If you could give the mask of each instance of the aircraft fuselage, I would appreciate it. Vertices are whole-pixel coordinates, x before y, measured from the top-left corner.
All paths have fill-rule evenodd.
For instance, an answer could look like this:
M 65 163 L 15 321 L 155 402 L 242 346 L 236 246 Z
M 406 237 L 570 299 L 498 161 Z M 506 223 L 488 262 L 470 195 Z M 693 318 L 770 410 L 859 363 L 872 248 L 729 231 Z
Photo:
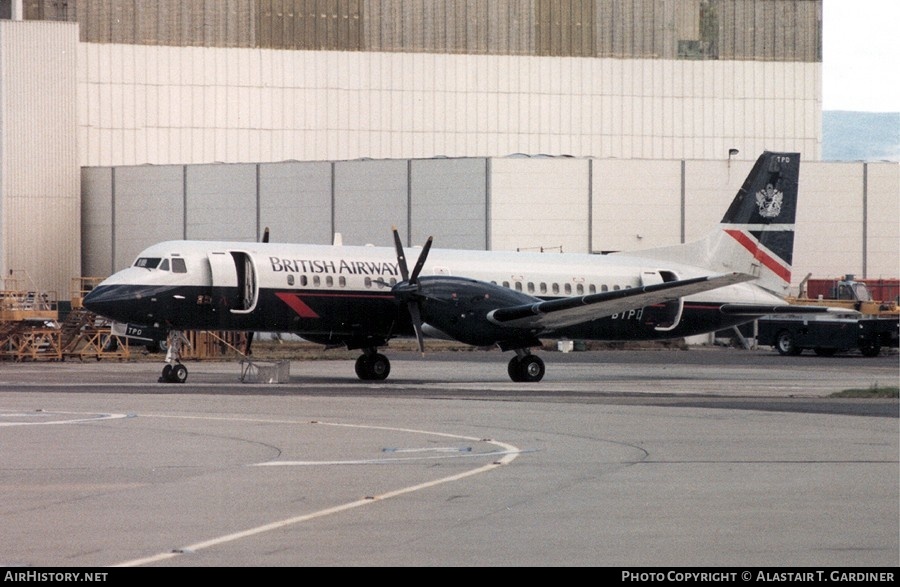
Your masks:
M 118 321 L 167 329 L 195 329 L 292 332 L 317 343 L 349 343 L 350 348 L 366 346 L 366 340 L 413 336 L 411 318 L 391 288 L 402 280 L 394 250 L 386 247 L 360 247 L 200 241 L 168 241 L 146 249 L 133 266 L 115 274 L 92 292 L 86 302 L 94 311 Z M 436 250 L 432 251 L 421 275 L 421 286 L 437 293 L 442 301 L 424 303 L 425 323 L 444 332 L 460 323 L 452 337 L 468 344 L 487 345 L 497 341 L 495 333 L 479 332 L 490 325 L 483 317 L 493 308 L 541 299 L 551 299 L 627 289 L 672 279 L 683 279 L 708 274 L 708 270 L 678 264 L 661 267 L 659 261 L 632 256 Z M 683 308 L 676 309 L 660 304 L 630 310 L 569 327 L 532 333 L 541 336 L 618 341 L 678 338 L 739 324 L 748 318 L 724 315 L 717 310 L 723 303 L 781 303 L 776 297 L 751 284 L 739 284 L 684 298 Z M 485 296 L 484 283 L 497 285 Z M 467 287 L 469 277 L 482 283 Z M 471 332 L 464 324 L 481 324 Z

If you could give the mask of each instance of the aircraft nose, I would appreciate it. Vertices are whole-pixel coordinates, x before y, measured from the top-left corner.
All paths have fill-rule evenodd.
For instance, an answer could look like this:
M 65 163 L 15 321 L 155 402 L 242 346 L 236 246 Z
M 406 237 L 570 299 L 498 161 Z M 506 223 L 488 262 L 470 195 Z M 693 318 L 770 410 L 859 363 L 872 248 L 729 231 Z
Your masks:
M 127 286 L 115 285 L 106 285 L 100 284 L 88 293 L 84 298 L 82 303 L 85 308 L 98 315 L 111 319 L 124 322 L 128 321 L 128 309 L 135 301 L 135 295 Z

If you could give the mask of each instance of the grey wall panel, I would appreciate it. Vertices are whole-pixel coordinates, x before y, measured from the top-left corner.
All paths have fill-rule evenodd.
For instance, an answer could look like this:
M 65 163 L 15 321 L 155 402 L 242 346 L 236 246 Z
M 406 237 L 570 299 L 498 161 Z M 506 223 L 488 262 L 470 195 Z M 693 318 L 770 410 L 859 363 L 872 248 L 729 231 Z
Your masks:
M 486 249 L 486 160 L 481 157 L 480 158 L 412 160 L 410 178 L 411 192 L 410 223 L 411 245 L 422 245 L 429 236 L 434 236 L 434 247 L 482 250 Z
M 356 245 L 369 244 L 392 246 L 391 226 L 397 226 L 405 244 L 407 241 L 408 197 L 407 160 L 380 160 L 376 161 L 348 161 L 335 163 L 335 231 L 342 233 L 343 243 Z
M 715 161 L 687 160 L 683 163 L 669 160 L 593 160 L 591 174 L 586 159 L 504 158 L 490 160 L 490 235 L 493 249 L 563 243 L 565 252 L 579 252 L 592 235 L 591 250 L 629 250 L 674 243 L 696 239 L 716 225 L 753 164 L 749 161 Z M 390 226 L 397 225 L 406 245 L 421 245 L 429 235 L 435 235 L 437 247 L 485 249 L 485 160 L 478 158 L 356 161 L 335 162 L 335 196 L 331 200 L 328 162 L 260 164 L 260 226 L 272 226 L 272 241 L 331 242 L 330 201 L 334 201 L 334 225 L 348 244 L 391 245 Z M 851 273 L 867 277 L 896 277 L 900 197 L 900 163 L 831 163 L 803 161 L 794 254 L 793 287 L 808 273 L 819 278 Z M 177 165 L 82 169 L 84 275 L 102 277 L 131 263 L 141 249 L 160 240 L 183 238 L 183 167 Z M 227 227 L 203 238 L 238 238 L 249 242 L 256 237 L 255 165 L 218 165 L 188 166 L 187 174 L 194 177 L 188 197 L 196 227 Z M 235 216 L 245 215 L 235 231 Z
M 208 240 L 231 240 L 251 242 L 257 240 L 257 166 L 253 164 L 235 164 L 233 165 L 200 165 L 187 167 L 186 180 L 186 220 L 185 237 L 189 239 Z
M 184 166 L 140 166 L 115 168 L 113 172 L 113 189 L 114 224 L 113 228 L 114 272 L 130 265 L 142 249 L 154 243 L 167 240 L 184 238 Z
M 628 251 L 678 244 L 681 238 L 681 161 L 594 160 L 592 174 L 592 252 Z
M 82 252 L 81 275 L 87 277 L 106 277 L 114 271 L 113 258 L 113 168 L 82 168 L 81 173 L 81 246 Z
M 506 157 L 491 159 L 490 184 L 490 238 L 489 246 L 491 250 L 516 250 L 578 252 L 589 252 L 589 226 L 590 162 L 586 159 L 543 157 L 536 158 Z
M 332 179 L 332 164 L 328 162 L 285 162 L 259 165 L 260 185 L 260 231 L 269 226 L 271 242 L 283 242 L 328 244 L 333 240 L 331 187 Z

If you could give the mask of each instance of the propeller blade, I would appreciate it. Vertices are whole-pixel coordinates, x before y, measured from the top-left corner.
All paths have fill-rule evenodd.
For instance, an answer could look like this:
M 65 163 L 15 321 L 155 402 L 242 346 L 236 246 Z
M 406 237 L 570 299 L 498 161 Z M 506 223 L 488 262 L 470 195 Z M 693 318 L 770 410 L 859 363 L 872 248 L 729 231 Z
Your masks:
M 421 252 L 411 275 L 409 279 L 410 283 L 415 283 L 420 272 L 423 267 L 434 238 L 429 236 Z
M 261 242 L 264 243 L 268 243 L 269 241 L 269 227 L 265 227 L 263 235 Z
M 424 336 L 422 330 L 422 320 L 417 301 L 410 301 L 408 304 L 408 310 L 411 316 L 420 354 L 421 353 L 424 357 Z
M 403 281 L 407 281 L 409 277 L 408 269 L 402 243 L 398 231 L 396 227 L 392 227 L 395 245 L 395 246 L 399 267 Z
M 426 260 L 433 241 L 433 237 L 429 237 L 424 245 L 411 275 L 408 268 L 402 242 L 396 226 L 392 228 L 399 269 L 402 277 L 402 282 L 394 286 L 393 291 L 399 301 L 406 301 L 406 306 L 411 318 L 420 353 L 424 356 L 424 343 L 423 324 L 419 302 L 420 295 L 417 280 Z

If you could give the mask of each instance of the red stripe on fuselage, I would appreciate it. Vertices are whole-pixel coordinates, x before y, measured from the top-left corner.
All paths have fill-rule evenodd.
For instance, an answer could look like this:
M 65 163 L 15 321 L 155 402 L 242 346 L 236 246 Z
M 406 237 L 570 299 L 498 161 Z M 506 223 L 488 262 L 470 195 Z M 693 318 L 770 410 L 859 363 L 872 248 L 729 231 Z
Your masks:
M 344 298 L 367 299 L 393 299 L 393 296 L 389 294 L 385 295 L 372 294 L 372 295 L 321 293 L 306 293 L 302 294 L 282 292 L 278 292 L 274 294 L 284 302 L 297 314 L 302 318 L 322 318 L 301 299 L 301 295 L 305 297 Z
M 303 318 L 321 318 L 310 307 L 301 300 L 297 294 L 285 293 L 280 292 L 275 295 L 284 302 L 298 315 Z
M 772 271 L 784 281 L 789 283 L 791 278 L 790 270 L 781 265 L 776 259 L 764 251 L 746 234 L 740 230 L 730 229 L 725 229 L 725 232 L 731 236 L 752 254 L 754 258 L 758 260 L 766 267 Z

